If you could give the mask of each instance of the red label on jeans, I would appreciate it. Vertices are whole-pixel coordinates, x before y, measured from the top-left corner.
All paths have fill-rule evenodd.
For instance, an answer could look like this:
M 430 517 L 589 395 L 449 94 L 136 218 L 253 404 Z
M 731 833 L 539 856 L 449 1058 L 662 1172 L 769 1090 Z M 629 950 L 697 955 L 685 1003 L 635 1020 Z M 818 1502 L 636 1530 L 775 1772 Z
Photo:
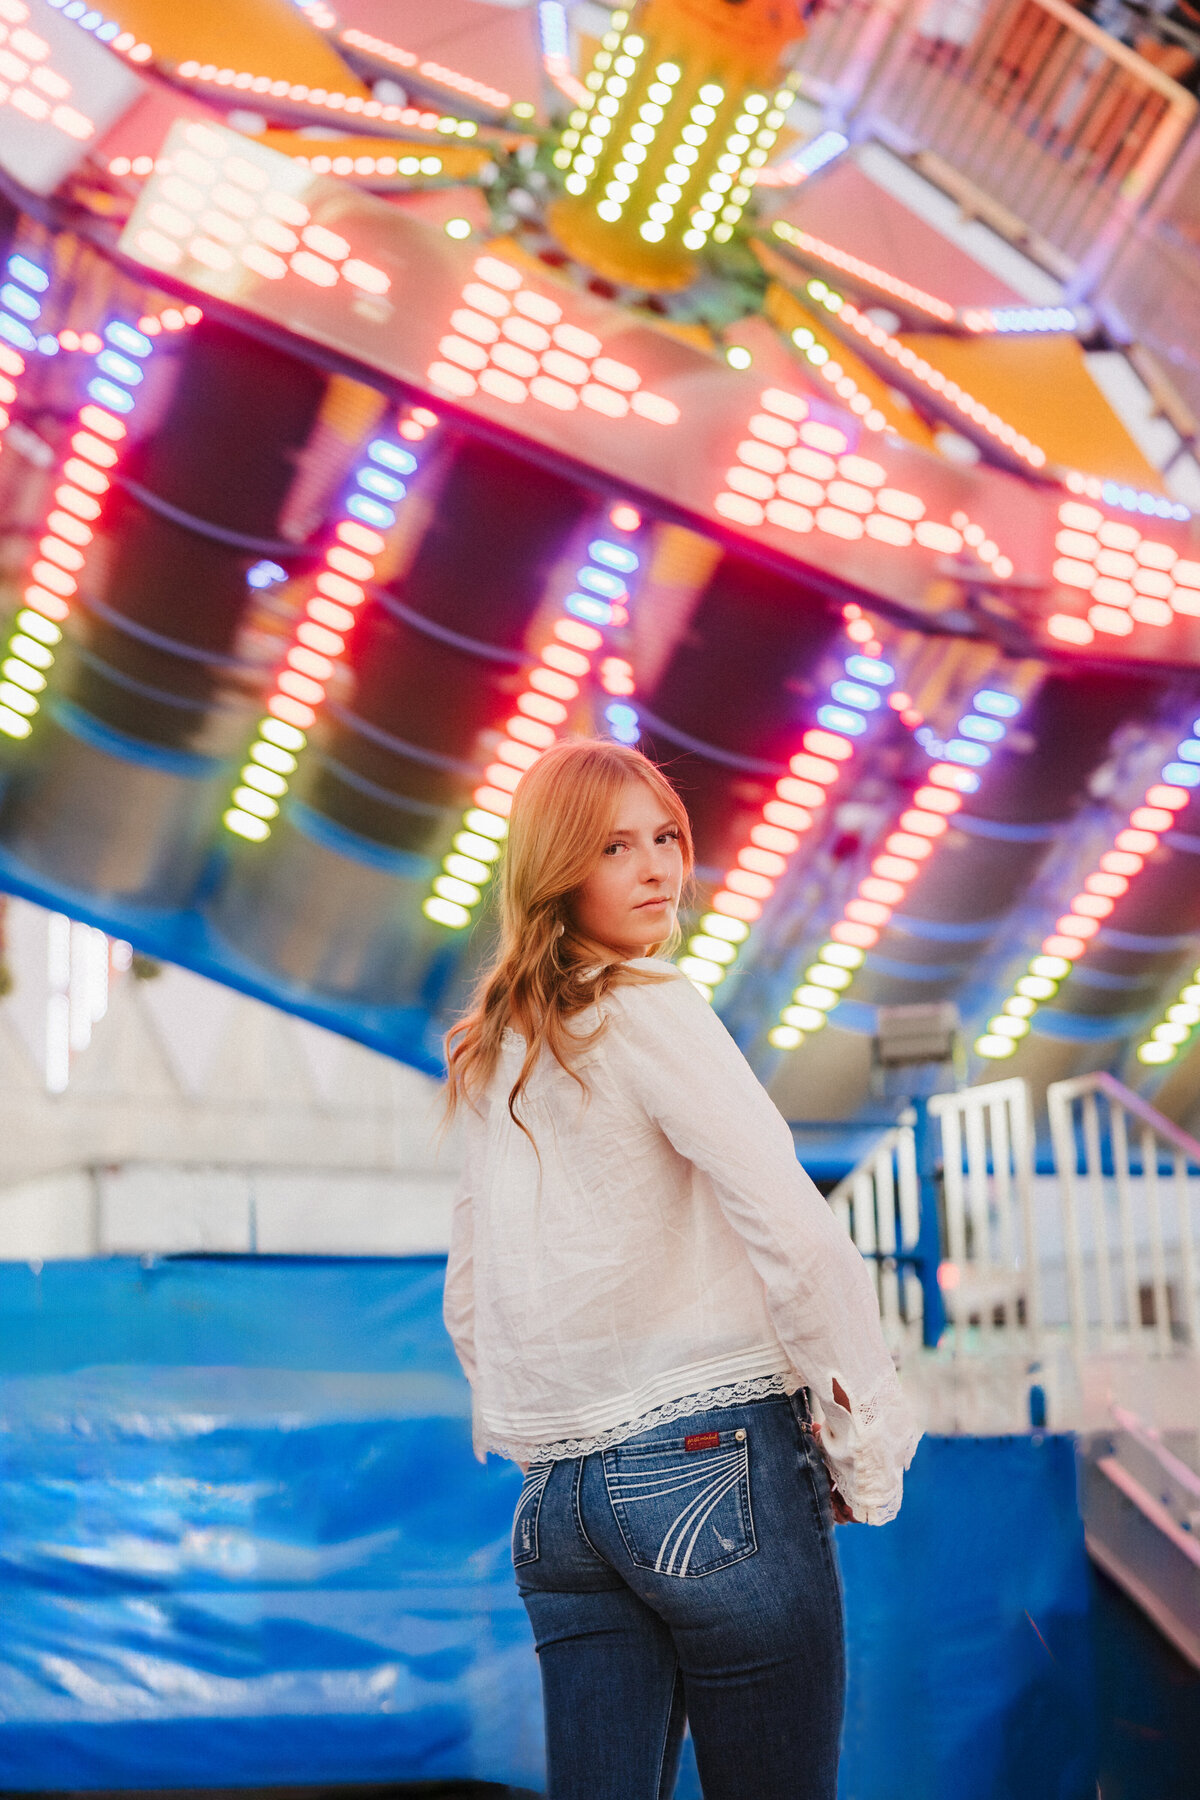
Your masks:
M 693 1452 L 718 1447 L 720 1442 L 720 1434 L 717 1430 L 686 1436 L 684 1446 L 685 1452 Z

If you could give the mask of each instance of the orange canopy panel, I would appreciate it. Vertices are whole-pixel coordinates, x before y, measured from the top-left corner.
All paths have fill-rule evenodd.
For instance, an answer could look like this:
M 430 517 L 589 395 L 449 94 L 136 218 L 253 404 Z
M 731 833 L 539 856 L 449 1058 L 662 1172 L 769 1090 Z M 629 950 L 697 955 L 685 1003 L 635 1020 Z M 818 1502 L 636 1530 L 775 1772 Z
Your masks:
M 516 9 L 472 0 L 356 0 L 339 1 L 333 38 L 393 69 L 401 86 L 407 73 L 505 112 L 515 102 L 538 103 L 543 77 L 534 9 Z
M 166 71 L 188 62 L 296 83 L 365 98 L 371 93 L 348 68 L 322 34 L 313 27 L 290 0 L 199 0 L 187 5 L 180 0 L 121 0 L 119 19 L 122 28 L 136 33 L 153 51 L 153 64 Z
M 1044 449 L 1051 463 L 1162 493 L 1160 473 L 1141 452 L 1091 376 L 1078 342 L 1070 336 L 1005 336 L 968 339 L 913 332 L 902 337 L 904 343 Z

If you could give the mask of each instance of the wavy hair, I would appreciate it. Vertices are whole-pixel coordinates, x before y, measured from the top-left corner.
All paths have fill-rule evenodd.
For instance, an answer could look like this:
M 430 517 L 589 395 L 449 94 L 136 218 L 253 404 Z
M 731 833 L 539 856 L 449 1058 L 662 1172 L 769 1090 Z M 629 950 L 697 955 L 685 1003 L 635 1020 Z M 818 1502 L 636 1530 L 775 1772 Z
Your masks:
M 523 776 L 516 790 L 500 872 L 500 937 L 497 953 L 481 975 L 469 1013 L 447 1033 L 448 1113 L 483 1090 L 497 1068 L 503 1031 L 509 1027 L 525 1040 L 526 1054 L 507 1101 L 513 1122 L 530 1137 L 515 1109 L 544 1049 L 584 1088 L 573 1061 L 603 1031 L 603 1022 L 588 1036 L 568 1029 L 568 1022 L 618 984 L 659 980 L 650 972 L 630 970 L 607 948 L 579 933 L 570 901 L 595 868 L 608 839 L 623 788 L 638 779 L 651 788 L 680 834 L 685 881 L 693 869 L 693 847 L 689 821 L 681 799 L 660 769 L 637 750 L 604 740 L 571 738 L 550 748 Z M 678 927 L 647 955 L 675 949 Z

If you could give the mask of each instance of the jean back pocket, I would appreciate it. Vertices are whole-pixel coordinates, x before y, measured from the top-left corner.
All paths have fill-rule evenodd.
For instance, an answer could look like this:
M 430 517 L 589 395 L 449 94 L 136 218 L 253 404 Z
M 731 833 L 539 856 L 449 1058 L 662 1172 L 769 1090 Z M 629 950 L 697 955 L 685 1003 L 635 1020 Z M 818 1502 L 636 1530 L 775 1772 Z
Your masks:
M 657 1440 L 651 1445 L 627 1443 L 603 1452 L 604 1475 L 609 1498 L 628 1553 L 637 1567 L 674 1577 L 699 1577 L 749 1556 L 757 1550 L 751 1505 L 748 1434 L 742 1429 Z
M 554 1466 L 552 1462 L 531 1465 L 525 1477 L 514 1515 L 512 1531 L 512 1557 L 514 1568 L 537 1560 L 539 1554 L 539 1518 L 542 1499 L 548 1478 Z

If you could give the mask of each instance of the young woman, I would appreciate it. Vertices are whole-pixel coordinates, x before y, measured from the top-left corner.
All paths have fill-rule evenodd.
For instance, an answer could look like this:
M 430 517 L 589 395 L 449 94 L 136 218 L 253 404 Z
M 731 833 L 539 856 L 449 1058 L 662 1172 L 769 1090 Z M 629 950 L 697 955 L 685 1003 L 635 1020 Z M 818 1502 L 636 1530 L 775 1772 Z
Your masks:
M 473 1011 L 448 1037 L 451 1105 L 462 1104 L 468 1153 L 453 1225 L 444 1317 L 473 1390 L 475 1453 L 510 1456 L 527 1472 L 513 1526 L 513 1564 L 537 1643 L 544 1692 L 550 1800 L 669 1800 L 687 1717 L 706 1800 L 834 1800 L 844 1688 L 841 1594 L 830 1529 L 834 1518 L 881 1524 L 894 1517 L 917 1436 L 881 1333 L 874 1288 L 859 1254 L 798 1162 L 789 1130 L 710 1006 L 660 953 L 677 941 L 676 912 L 693 860 L 687 813 L 663 774 L 636 750 L 580 739 L 550 749 L 517 787 L 502 872 L 502 939 Z

